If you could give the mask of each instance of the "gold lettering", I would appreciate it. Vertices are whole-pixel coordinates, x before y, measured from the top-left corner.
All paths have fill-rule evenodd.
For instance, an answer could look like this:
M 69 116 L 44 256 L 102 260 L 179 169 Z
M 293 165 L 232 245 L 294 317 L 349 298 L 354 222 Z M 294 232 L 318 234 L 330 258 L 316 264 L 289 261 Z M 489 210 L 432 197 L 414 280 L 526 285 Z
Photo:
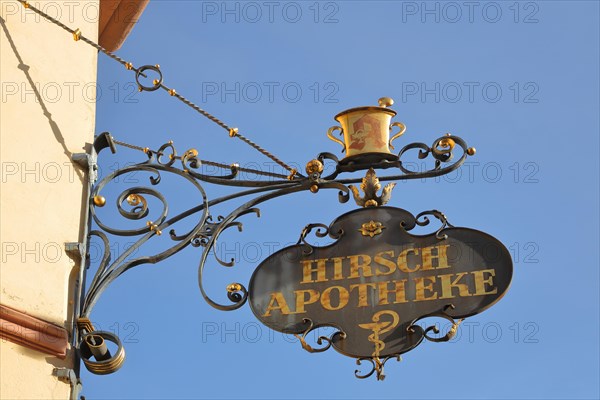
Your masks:
M 419 249 L 415 249 L 411 248 L 412 249 L 407 249 L 401 252 L 399 256 L 398 255 L 397 264 L 399 269 L 404 272 L 409 273 L 417 271 L 420 267 L 420 266 L 421 265 L 417 264 L 414 269 L 412 269 L 408 268 L 407 257 L 408 253 L 411 252 L 415 254 L 415 255 L 419 255 Z
M 394 304 L 403 303 L 407 302 L 406 298 L 405 287 L 406 279 L 402 279 L 402 280 L 386 282 L 378 282 L 378 305 L 385 305 L 389 304 L 389 294 L 394 293 L 395 297 Z M 388 286 L 391 282 L 395 284 L 393 289 L 388 289 Z
M 440 280 L 442 289 L 442 295 L 439 299 L 448 299 L 454 297 L 452 291 L 453 288 L 457 288 L 459 291 L 459 297 L 466 297 L 470 296 L 468 284 L 458 283 L 462 278 L 464 276 L 468 274 L 467 272 L 457 273 L 457 278 L 451 281 L 451 277 L 455 274 L 451 274 L 437 275 Z
M 475 284 L 475 293 L 472 295 L 478 295 L 497 294 L 497 288 L 495 288 L 491 291 L 486 291 L 485 285 L 487 284 L 493 287 L 493 278 L 495 275 L 495 269 L 487 269 L 485 270 L 480 270 L 472 272 L 474 276 Z M 485 273 L 489 274 L 489 277 L 483 278 Z
M 392 250 L 389 251 L 381 252 L 374 256 L 374 262 L 378 264 L 383 267 L 387 268 L 387 271 L 383 271 L 379 268 L 376 269 L 375 274 L 376 276 L 389 275 L 396 271 L 396 265 L 393 261 L 383 257 L 383 255 L 388 255 L 393 258 L 396 253 Z
M 331 259 L 334 263 L 334 276 L 332 280 L 340 280 L 344 279 L 343 275 L 342 264 L 344 257 L 336 257 Z
M 302 260 L 303 268 L 303 278 L 301 283 L 323 282 L 327 281 L 326 276 L 326 263 L 327 259 L 320 259 L 316 260 Z M 317 268 L 312 268 L 313 262 L 317 262 Z M 313 280 L 313 274 L 316 274 L 316 280 Z
M 319 292 L 312 289 L 306 290 L 298 290 L 294 291 L 296 298 L 296 309 L 295 314 L 300 313 L 305 313 L 305 305 L 315 303 L 319 298 Z M 307 300 L 305 294 L 310 295 Z
M 449 268 L 446 249 L 450 246 L 448 245 L 440 245 L 424 248 L 422 250 L 422 259 L 423 265 L 422 270 L 428 270 L 433 269 L 433 260 L 437 260 L 437 265 L 436 269 Z M 431 251 L 435 248 L 436 252 L 434 255 Z
M 355 288 L 359 289 L 358 290 L 358 302 L 357 307 L 364 307 L 368 306 L 368 293 L 367 289 L 370 287 L 374 289 L 376 288 L 376 284 L 374 283 L 360 283 L 362 284 L 358 284 L 350 285 L 350 291 L 351 291 Z
M 436 280 L 436 276 L 428 276 L 426 277 L 422 277 L 414 278 L 416 286 L 416 290 L 415 301 L 420 301 L 433 300 L 437 299 L 438 295 L 436 292 L 433 292 L 433 284 Z M 432 291 L 433 293 L 431 296 L 427 297 L 425 291 Z M 426 279 L 432 282 L 426 285 L 425 283 Z
M 373 276 L 373 275 L 370 263 L 371 263 L 371 257 L 367 255 L 357 255 L 347 256 L 350 261 L 350 273 L 349 278 L 369 277 Z M 362 270 L 362 274 L 359 274 L 359 269 Z M 362 262 L 358 259 L 362 258 Z
M 286 315 L 291 314 L 289 307 L 284 297 L 282 292 L 271 292 L 271 298 L 266 311 L 263 315 L 263 317 L 270 316 L 272 311 L 276 310 L 280 310 L 281 314 Z
M 327 310 L 338 310 L 344 307 L 348 304 L 349 298 L 349 292 L 344 287 L 338 286 L 331 286 L 323 291 L 321 295 L 321 303 L 323 307 Z M 332 306 L 331 301 L 331 290 L 338 290 L 339 302 L 337 306 Z

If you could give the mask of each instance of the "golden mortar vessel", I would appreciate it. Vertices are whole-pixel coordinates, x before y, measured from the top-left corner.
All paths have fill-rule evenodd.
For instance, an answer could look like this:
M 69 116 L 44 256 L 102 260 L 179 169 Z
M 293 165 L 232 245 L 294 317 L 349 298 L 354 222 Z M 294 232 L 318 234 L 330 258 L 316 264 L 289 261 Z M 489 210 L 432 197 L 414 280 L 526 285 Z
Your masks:
M 396 155 L 391 153 L 390 149 L 394 149 L 392 141 L 399 137 L 405 132 L 406 128 L 402 122 L 390 122 L 397 113 L 389 108 L 395 102 L 390 98 L 384 97 L 379 99 L 379 106 L 367 106 L 348 109 L 337 114 L 334 118 L 341 126 L 330 127 L 327 133 L 328 138 L 341 145 L 346 155 L 341 162 L 347 162 L 361 158 L 360 156 L 368 155 L 369 161 L 374 162 L 384 160 L 392 160 L 397 159 Z M 343 141 L 332 135 L 336 131 L 340 131 L 340 135 L 343 135 Z M 394 127 L 398 127 L 399 131 L 392 135 L 392 131 Z

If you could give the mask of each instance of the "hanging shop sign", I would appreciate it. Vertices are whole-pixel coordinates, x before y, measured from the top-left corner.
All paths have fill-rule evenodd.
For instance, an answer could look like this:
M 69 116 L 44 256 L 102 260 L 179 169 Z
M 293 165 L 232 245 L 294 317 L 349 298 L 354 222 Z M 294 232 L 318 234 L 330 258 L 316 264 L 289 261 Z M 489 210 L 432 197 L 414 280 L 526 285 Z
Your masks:
M 373 376 L 383 380 L 385 363 L 415 348 L 425 339 L 436 342 L 448 341 L 455 335 L 463 319 L 482 312 L 500 299 L 508 289 L 512 275 L 512 262 L 508 250 L 495 238 L 477 230 L 451 226 L 443 213 L 433 210 L 414 215 L 402 209 L 385 206 L 389 201 L 396 181 L 441 176 L 459 168 L 476 150 L 459 137 L 448 133 L 434 140 L 432 146 L 419 142 L 407 144 L 394 155 L 392 142 L 406 131 L 402 122 L 393 122 L 392 99 L 383 97 L 374 105 L 345 110 L 334 118 L 340 124 L 329 129 L 328 137 L 342 146 L 343 158 L 324 151 L 306 163 L 305 175 L 292 169 L 289 175 L 270 173 L 200 159 L 196 148 L 179 154 L 171 141 L 154 150 L 117 141 L 108 133 L 99 136 L 94 143 L 95 154 L 106 148 L 114 152 L 117 146 L 143 151 L 147 161 L 119 169 L 90 188 L 90 215 L 99 229 L 88 233 L 110 248 L 108 234 L 116 236 L 139 236 L 134 245 L 113 262 L 107 249 L 88 290 L 82 296 L 77 318 L 79 354 L 88 370 L 99 375 L 119 370 L 125 359 L 124 349 L 118 337 L 95 329 L 88 316 L 105 288 L 123 273 L 138 265 L 160 262 L 188 246 L 203 248 L 197 273 L 201 295 L 210 306 L 223 311 L 236 310 L 248 303 L 258 319 L 273 330 L 295 335 L 305 350 L 318 353 L 332 348 L 345 355 L 372 364 L 369 371 L 362 367 L 354 373 L 359 379 Z M 204 269 L 210 256 L 227 269 L 235 265 L 235 260 L 221 260 L 213 250 L 221 234 L 234 226 L 241 232 L 241 217 L 251 214 L 260 215 L 258 205 L 272 199 L 302 191 L 319 192 L 332 189 L 338 191 L 338 201 L 345 203 L 352 199 L 361 208 L 338 217 L 330 225 L 310 224 L 302 232 L 298 243 L 271 255 L 257 267 L 248 285 L 234 281 L 225 287 L 227 302 L 215 300 L 206 289 Z M 171 216 L 165 196 L 158 191 L 163 178 L 170 175 L 183 179 L 192 185 L 202 203 Z M 147 173 L 149 185 L 127 188 L 111 200 L 103 196 L 103 188 L 120 176 L 133 172 Z M 116 204 L 120 215 L 138 224 L 131 229 L 124 230 L 103 223 L 98 210 L 108 204 Z M 132 253 L 147 242 L 164 236 L 163 231 L 175 244 L 168 249 L 148 256 L 132 257 Z M 210 201 L 201 183 L 248 188 Z M 212 206 L 243 196 L 254 196 L 224 216 L 211 213 Z M 416 235 L 413 229 L 430 223 L 429 216 L 438 219 L 442 227 L 428 235 Z M 407 157 L 411 153 L 421 160 L 431 160 L 430 170 L 412 171 Z M 320 238 L 328 236 L 334 243 L 322 246 L 309 242 L 308 235 L 313 231 Z M 197 224 L 190 230 L 174 228 L 179 221 L 193 216 Z M 260 180 L 243 180 L 237 175 L 241 171 L 267 177 Z M 150 197 L 164 205 L 162 211 L 150 213 Z M 380 179 L 389 182 L 383 188 L 375 170 L 396 171 Z M 341 174 L 367 170 L 365 177 L 340 178 Z M 216 166 L 223 171 L 207 174 L 202 165 Z M 442 330 L 431 322 L 433 317 L 446 323 Z M 104 344 L 111 341 L 117 349 L 113 355 Z M 334 330 L 331 334 L 318 334 L 323 326 Z M 83 167 L 89 165 L 90 158 L 80 157 Z M 241 137 L 236 129 L 231 129 L 231 137 Z
M 478 230 L 450 226 L 441 212 L 429 212 L 442 221 L 442 227 L 431 235 L 419 236 L 409 233 L 415 226 L 429 223 L 425 213 L 416 217 L 402 209 L 390 207 L 369 207 L 344 214 L 328 226 L 317 224 L 307 226 L 297 244 L 283 249 L 264 260 L 254 272 L 249 285 L 249 302 L 256 317 L 269 328 L 298 336 L 305 350 L 316 352 L 332 347 L 344 355 L 373 362 L 373 369 L 369 375 L 376 372 L 379 379 L 383 378 L 383 363 L 413 349 L 425 338 L 435 341 L 445 341 L 452 338 L 461 319 L 480 313 L 494 304 L 504 295 L 510 284 L 512 275 L 512 263 L 509 251 L 495 238 Z M 430 336 L 435 327 L 423 327 L 417 322 L 424 318 L 438 316 L 451 322 L 449 331 L 440 337 Z M 321 347 L 308 345 L 306 337 L 309 332 L 324 325 L 338 329 L 331 336 L 319 338 Z M 306 240 L 307 233 L 318 228 L 317 236 L 334 238 L 334 243 L 323 247 L 310 245 Z
M 198 282 L 201 295 L 210 306 L 223 311 L 237 310 L 248 302 L 257 318 L 271 329 L 297 336 L 306 351 L 321 352 L 332 347 L 342 354 L 371 363 L 372 368 L 365 373 L 356 371 L 356 377 L 365 378 L 377 373 L 377 379 L 384 379 L 383 368 L 387 361 L 413 349 L 425 339 L 436 342 L 451 340 L 464 318 L 480 313 L 496 303 L 507 292 L 512 276 L 512 261 L 508 251 L 496 238 L 477 230 L 452 226 L 440 211 L 427 211 L 414 216 L 408 211 L 386 206 L 395 183 L 388 183 L 379 195 L 380 185 L 375 170 L 391 171 L 381 180 L 394 181 L 439 177 L 457 170 L 476 150 L 459 137 L 448 133 L 429 144 L 421 142 L 407 143 L 395 154 L 393 142 L 406 132 L 405 124 L 392 120 L 396 115 L 391 97 L 380 97 L 377 106 L 354 107 L 334 116 L 338 124 L 327 131 L 327 137 L 342 146 L 342 159 L 330 152 L 322 152 L 306 163 L 305 175 L 215 116 L 206 111 L 165 83 L 159 64 L 138 66 L 119 57 L 83 35 L 80 29 L 69 27 L 24 0 L 18 0 L 24 7 L 70 33 L 76 42 L 81 41 L 107 55 L 133 73 L 140 92 L 163 91 L 211 121 L 282 168 L 285 173 L 242 167 L 237 162 L 225 163 L 202 159 L 201 152 L 193 148 L 178 153 L 172 140 L 155 149 L 117 140 L 108 132 L 98 135 L 88 153 L 72 153 L 72 161 L 87 173 L 88 215 L 96 229 L 84 224 L 85 243 L 66 243 L 65 251 L 80 262 L 71 317 L 73 321 L 72 344 L 78 358 L 91 373 L 114 374 L 125 362 L 125 348 L 116 334 L 96 329 L 90 318 L 93 308 L 107 287 L 124 273 L 141 265 L 159 263 L 189 246 L 203 248 L 198 269 Z M 341 215 L 329 225 L 311 223 L 302 232 L 298 243 L 271 255 L 257 267 L 247 288 L 237 281 L 226 286 L 227 304 L 216 300 L 205 291 L 204 270 L 210 253 L 224 267 L 233 267 L 235 260 L 221 260 L 214 251 L 219 236 L 231 227 L 243 228 L 238 218 L 250 214 L 261 215 L 258 205 L 272 199 L 305 191 L 315 194 L 330 189 L 337 190 L 340 203 L 348 202 L 351 194 L 360 209 Z M 98 181 L 98 152 L 108 148 L 115 154 L 117 147 L 143 152 L 145 160 L 118 168 Z M 162 186 L 163 178 L 170 176 L 188 183 L 186 196 L 197 201 L 191 208 L 174 213 L 165 198 L 173 191 Z M 147 180 L 134 180 L 142 186 L 127 187 L 118 194 L 103 188 L 132 173 L 145 173 Z M 415 227 L 429 225 L 428 215 L 441 221 L 441 228 L 429 235 L 419 236 L 411 232 Z M 113 207 L 131 226 L 112 225 L 103 219 L 108 215 L 98 209 Z M 251 198 L 223 215 L 213 214 L 211 208 L 247 196 Z M 209 199 L 203 184 L 237 188 L 235 192 Z M 125 238 L 135 238 L 115 260 L 111 258 L 111 242 Z M 320 327 L 333 327 L 335 333 L 318 337 L 312 346 L 306 336 Z M 306 237 L 313 230 L 320 239 L 329 236 L 334 242 L 322 247 L 310 244 Z M 446 333 L 423 321 L 436 316 L 451 322 Z M 88 250 L 93 237 L 105 250 L 99 260 L 92 260 Z M 73 381 L 71 397 L 76 398 L 80 387 L 79 368 L 74 369 Z M 368 169 L 360 187 L 364 196 L 352 184 L 360 183 L 360 178 L 340 175 Z M 410 169 L 409 154 L 427 163 L 421 170 Z M 160 237 L 169 242 L 168 246 L 143 245 Z M 93 277 L 86 286 L 89 264 L 97 264 Z M 177 223 L 184 221 L 194 221 L 183 228 Z

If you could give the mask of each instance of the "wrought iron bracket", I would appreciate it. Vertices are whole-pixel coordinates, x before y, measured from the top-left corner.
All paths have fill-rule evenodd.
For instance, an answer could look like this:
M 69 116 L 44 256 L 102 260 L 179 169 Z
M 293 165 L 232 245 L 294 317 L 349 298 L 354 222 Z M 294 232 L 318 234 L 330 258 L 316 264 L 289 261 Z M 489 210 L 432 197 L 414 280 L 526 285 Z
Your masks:
M 65 244 L 65 251 L 69 256 L 74 257 L 80 257 L 77 259 L 81 260 L 85 260 L 85 246 L 83 243 L 75 242 L 68 242 L 66 243 Z
M 92 151 L 92 154 L 82 153 L 74 153 L 71 158 L 73 162 L 85 171 L 89 173 L 89 177 L 91 184 L 95 183 L 98 177 L 97 170 L 98 170 L 97 163 L 97 157 L 94 151 Z
M 116 148 L 111 136 L 109 133 L 105 132 L 96 137 L 90 153 L 73 153 L 71 157 L 72 161 L 82 169 L 89 174 L 88 179 L 91 184 L 94 184 L 98 178 L 98 167 L 97 163 L 98 153 L 103 149 L 109 147 L 113 154 L 116 153 Z
M 60 369 L 56 369 L 59 378 L 68 379 L 71 384 L 71 392 L 70 396 L 71 400 L 79 400 L 79 394 L 82 389 L 82 384 L 79 377 L 81 356 L 79 349 L 82 341 L 82 334 L 85 332 L 79 330 L 77 322 L 79 320 L 81 311 L 81 303 L 85 292 L 86 276 L 86 271 L 90 264 L 89 255 L 87 253 L 89 238 L 89 217 L 90 213 L 89 202 L 85 202 L 84 209 L 85 216 L 82 222 L 82 227 L 85 240 L 83 243 L 79 242 L 69 242 L 65 243 L 65 250 L 68 255 L 72 257 L 77 257 L 78 271 L 75 283 L 75 295 L 73 301 L 72 333 L 71 340 L 72 347 L 76 350 L 75 355 L 75 369 L 71 370 Z M 87 175 L 84 187 L 85 198 L 89 200 L 92 189 L 98 178 L 97 154 L 103 147 L 109 147 L 113 152 L 117 152 L 111 140 L 110 135 L 104 134 L 97 137 L 89 153 L 76 153 L 72 154 L 71 158 L 74 164 L 80 167 Z
M 79 379 L 77 377 L 73 369 L 65 368 L 54 368 L 53 372 L 54 376 L 56 376 L 58 380 L 68 383 L 71 383 L 78 382 Z
M 236 260 L 220 260 L 213 249 L 222 233 L 233 227 L 241 231 L 243 225 L 238 219 L 249 214 L 260 216 L 259 204 L 275 198 L 303 191 L 318 192 L 322 189 L 334 189 L 338 191 L 338 200 L 343 204 L 353 196 L 360 207 L 379 207 L 389 200 L 394 183 L 387 184 L 380 195 L 381 181 L 393 181 L 441 176 L 459 168 L 474 151 L 461 138 L 448 134 L 436 139 L 430 147 L 422 142 L 406 145 L 397 155 L 391 154 L 373 159 L 373 155 L 353 156 L 340 160 L 332 153 L 322 153 L 306 164 L 306 176 L 296 171 L 288 176 L 241 168 L 238 164 L 225 165 L 200 159 L 197 149 L 191 149 L 178 153 L 172 141 L 155 150 L 119 142 L 106 132 L 96 137 L 91 154 L 75 154 L 72 159 L 90 172 L 89 217 L 97 227 L 87 236 L 103 242 L 104 253 L 87 290 L 83 290 L 86 279 L 83 269 L 80 278 L 80 296 L 77 301 L 74 318 L 77 324 L 74 346 L 87 368 L 94 373 L 104 374 L 116 371 L 124 362 L 125 352 L 119 339 L 94 329 L 89 317 L 94 306 L 106 288 L 123 273 L 140 265 L 157 263 L 190 246 L 200 248 L 202 252 L 199 262 L 198 281 L 200 292 L 207 303 L 216 309 L 229 311 L 240 308 L 248 300 L 248 291 L 243 284 L 235 282 L 224 287 L 229 304 L 222 304 L 212 299 L 205 290 L 204 270 L 210 255 L 224 267 L 233 267 Z M 197 205 L 176 215 L 170 215 L 167 198 L 158 190 L 164 176 L 176 176 L 187 181 L 196 192 Z M 145 161 L 118 169 L 97 182 L 97 154 L 108 147 L 115 154 L 117 146 L 142 151 Z M 120 176 L 135 172 L 148 174 L 148 185 L 129 187 L 107 202 L 102 189 Z M 106 205 L 115 204 L 120 215 L 136 225 L 130 229 L 110 226 L 104 222 L 97 211 Z M 431 169 L 424 171 L 411 170 L 402 158 L 411 150 L 417 150 L 418 160 L 433 157 L 434 164 Z M 159 237 L 173 243 L 166 249 L 155 254 L 133 255 L 141 246 Z M 133 237 L 137 240 L 115 260 L 111 260 L 110 246 L 111 238 Z M 231 194 L 210 200 L 203 189 L 204 184 L 241 188 Z M 212 207 L 244 197 L 250 198 L 243 204 L 235 208 L 226 215 L 212 215 Z M 443 228 L 449 225 L 442 213 L 432 211 L 420 214 L 418 224 L 422 226 L 430 223 L 425 215 L 432 215 L 444 224 L 437 233 L 439 239 L 443 239 Z M 365 178 L 337 178 L 340 174 L 368 169 Z M 99 351 L 106 340 L 116 343 L 119 350 L 114 354 Z M 194 227 L 179 233 L 174 227 L 181 220 L 194 221 Z M 371 360 L 381 380 L 386 360 Z M 216 166 L 225 172 L 207 174 L 202 169 L 203 164 Z M 396 170 L 396 174 L 379 177 L 375 175 L 375 169 Z M 86 244 L 70 244 L 73 252 L 85 253 Z M 333 174 L 322 176 L 325 163 L 334 163 Z M 240 179 L 240 171 L 256 174 L 259 179 Z M 313 348 L 301 340 L 305 349 L 318 353 L 325 348 Z M 162 209 L 150 214 L 150 205 L 162 204 Z M 323 337 L 318 344 L 328 346 L 329 338 Z M 351 185 L 359 183 L 364 195 L 359 195 L 357 188 Z M 453 154 L 458 149 L 462 149 L 462 154 Z M 316 226 L 308 226 L 306 233 Z M 308 252 L 312 247 L 305 243 Z
M 79 400 L 79 394 L 82 388 L 82 384 L 76 373 L 73 369 L 65 368 L 54 368 L 53 375 L 57 377 L 57 379 L 63 382 L 70 384 L 71 388 L 70 400 Z

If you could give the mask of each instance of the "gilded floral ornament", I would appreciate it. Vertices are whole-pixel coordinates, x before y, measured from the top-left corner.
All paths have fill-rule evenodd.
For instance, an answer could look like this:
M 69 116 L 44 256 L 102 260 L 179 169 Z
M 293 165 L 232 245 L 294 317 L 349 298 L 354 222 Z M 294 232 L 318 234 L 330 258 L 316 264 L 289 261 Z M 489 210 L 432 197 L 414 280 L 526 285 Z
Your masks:
M 368 236 L 373 237 L 382 233 L 382 230 L 386 228 L 385 227 L 381 222 L 377 222 L 372 220 L 368 222 L 363 224 L 359 230 L 362 234 L 364 236 Z
M 380 197 L 377 193 L 381 187 L 379 181 L 373 168 L 370 168 L 363 179 L 360 187 L 364 193 L 364 197 L 361 197 L 357 188 L 351 185 L 349 187 L 353 194 L 355 202 L 360 206 L 365 207 L 378 206 L 385 205 L 391 198 L 391 193 L 396 184 L 397 183 L 389 183 L 384 188 Z

